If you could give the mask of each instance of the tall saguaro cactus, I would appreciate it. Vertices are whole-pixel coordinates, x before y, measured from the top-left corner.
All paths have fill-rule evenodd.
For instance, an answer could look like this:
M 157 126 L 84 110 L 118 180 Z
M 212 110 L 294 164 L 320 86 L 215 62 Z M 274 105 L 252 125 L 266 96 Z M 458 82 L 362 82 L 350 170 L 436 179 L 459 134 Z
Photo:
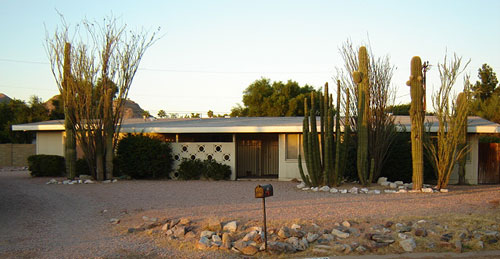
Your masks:
M 357 126 L 358 130 L 357 161 L 358 176 L 362 185 L 368 186 L 371 182 L 373 177 L 373 172 L 369 169 L 368 156 L 368 121 L 370 114 L 370 105 L 369 87 L 370 83 L 369 81 L 368 54 L 365 46 L 359 48 L 358 58 L 359 60 L 359 67 L 358 71 L 354 71 L 352 75 L 354 81 L 358 87 L 358 111 Z
M 72 103 L 71 103 L 70 99 L 72 95 L 72 90 L 71 61 L 71 43 L 65 43 L 64 50 L 63 73 L 63 79 L 61 92 L 64 110 L 65 120 L 65 143 L 64 147 L 65 161 L 67 177 L 70 179 L 74 179 L 76 176 L 76 141 L 72 119 L 68 116 L 71 116 Z
M 421 190 L 423 183 L 423 149 L 424 127 L 424 121 L 425 115 L 423 103 L 424 92 L 423 87 L 422 64 L 420 57 L 416 56 L 411 59 L 411 74 L 407 85 L 410 86 L 411 102 L 410 110 L 411 126 L 411 135 L 412 157 L 412 167 L 413 173 L 412 177 L 413 187 L 414 190 Z

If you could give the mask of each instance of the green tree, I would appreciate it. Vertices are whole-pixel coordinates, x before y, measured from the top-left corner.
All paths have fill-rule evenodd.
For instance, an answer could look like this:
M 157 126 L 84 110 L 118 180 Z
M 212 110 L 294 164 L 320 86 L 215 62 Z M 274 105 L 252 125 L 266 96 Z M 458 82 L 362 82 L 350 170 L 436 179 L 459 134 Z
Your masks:
M 474 86 L 472 86 L 472 90 L 474 98 L 483 101 L 491 97 L 494 92 L 499 92 L 500 90 L 496 89 L 498 84 L 498 80 L 495 73 L 491 67 L 487 64 L 483 64 L 481 68 L 478 71 L 478 76 L 480 80 L 476 82 Z
M 269 116 L 279 117 L 288 116 L 304 116 L 304 100 L 310 92 L 314 91 L 313 87 L 306 85 L 302 87 L 295 81 L 289 80 L 285 83 L 281 81 L 276 81 L 271 83 L 270 79 L 262 78 L 255 81 L 245 89 L 243 97 L 243 107 L 239 104 L 231 109 L 231 117 L 242 116 L 258 117 Z
M 500 123 L 500 114 L 498 111 L 498 107 L 500 107 L 500 86 L 498 86 L 498 80 L 495 73 L 491 67 L 485 63 L 478 71 L 478 75 L 479 79 L 472 88 L 472 92 L 473 98 L 471 105 L 471 113 L 491 121 L 498 123 Z
M 163 110 L 159 110 L 157 116 L 160 118 L 166 118 L 167 116 L 166 112 Z
M 410 108 L 411 104 L 409 103 L 407 104 L 403 104 L 388 106 L 387 111 L 393 114 L 394 115 L 409 115 Z
M 214 112 L 211 110 L 210 109 L 207 113 L 207 115 L 209 118 L 213 118 L 214 116 Z

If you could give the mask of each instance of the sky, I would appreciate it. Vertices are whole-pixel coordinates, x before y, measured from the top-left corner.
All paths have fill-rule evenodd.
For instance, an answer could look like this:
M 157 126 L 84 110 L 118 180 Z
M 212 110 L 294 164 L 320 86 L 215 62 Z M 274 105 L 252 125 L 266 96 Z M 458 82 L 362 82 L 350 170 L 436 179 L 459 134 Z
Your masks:
M 357 46 L 368 43 L 376 56 L 389 56 L 391 62 L 396 68 L 392 82 L 397 90 L 395 104 L 401 104 L 410 102 L 409 89 L 406 85 L 410 71 L 410 61 L 413 56 L 419 56 L 432 65 L 428 75 L 428 97 L 440 84 L 437 63 L 442 63 L 444 56 L 455 54 L 470 62 L 465 71 L 473 81 L 477 81 L 477 70 L 486 62 L 496 71 L 500 71 L 500 1 L 492 0 L 462 1 L 458 0 L 410 1 L 399 0 L 369 1 L 354 0 L 350 1 L 315 0 L 303 1 L 286 0 L 222 1 L 98 1 L 0 0 L 0 93 L 26 101 L 34 94 L 46 101 L 58 93 L 44 45 L 47 31 L 51 35 L 61 23 L 58 12 L 62 13 L 69 24 L 78 24 L 83 18 L 99 21 L 112 14 L 132 30 L 155 30 L 160 26 L 162 37 L 145 52 L 128 97 L 155 116 L 161 108 L 168 113 L 205 113 L 210 109 L 217 114 L 229 113 L 232 107 L 242 102 L 243 91 L 254 81 L 264 77 L 274 81 L 296 80 L 300 85 L 308 84 L 318 89 L 326 83 L 333 84 L 336 68 L 343 67 L 339 47 L 349 39 Z M 459 92 L 463 86 L 460 78 L 454 90 Z

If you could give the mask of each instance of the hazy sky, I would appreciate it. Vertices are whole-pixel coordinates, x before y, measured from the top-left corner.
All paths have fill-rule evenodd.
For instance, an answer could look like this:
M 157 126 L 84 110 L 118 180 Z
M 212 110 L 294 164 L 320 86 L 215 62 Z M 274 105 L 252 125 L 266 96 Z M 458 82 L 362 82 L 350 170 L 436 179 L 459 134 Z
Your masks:
M 350 37 L 356 46 L 370 41 L 372 50 L 377 56 L 388 55 L 397 68 L 392 82 L 397 88 L 396 104 L 409 102 L 408 88 L 405 84 L 409 75 L 410 57 L 417 55 L 434 65 L 428 75 L 428 89 L 436 89 L 439 83 L 437 63 L 443 60 L 446 50 L 451 54 L 456 53 L 471 62 L 467 70 L 473 80 L 477 81 L 477 70 L 484 63 L 488 63 L 497 73 L 500 68 L 500 1 L 387 1 L 270 1 L 122 1 L 46 1 L 0 0 L 0 92 L 17 99 L 28 100 L 32 94 L 46 100 L 58 93 L 50 68 L 44 46 L 46 28 L 51 34 L 60 22 L 56 9 L 62 13 L 71 25 L 85 18 L 99 20 L 111 14 L 118 17 L 132 29 L 146 28 L 152 30 L 161 27 L 162 38 L 146 52 L 128 96 L 154 115 L 161 109 L 171 112 L 205 112 L 210 109 L 218 113 L 229 112 L 234 105 L 241 102 L 243 89 L 262 76 L 277 81 L 293 80 L 319 88 L 326 82 L 332 83 L 336 67 L 343 65 L 337 48 Z M 462 88 L 461 79 L 455 90 Z

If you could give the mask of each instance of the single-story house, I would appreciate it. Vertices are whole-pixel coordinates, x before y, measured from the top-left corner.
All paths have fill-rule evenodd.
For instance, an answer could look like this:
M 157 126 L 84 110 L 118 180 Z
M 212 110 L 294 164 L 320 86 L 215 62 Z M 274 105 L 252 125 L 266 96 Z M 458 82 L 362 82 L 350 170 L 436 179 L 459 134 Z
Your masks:
M 178 119 L 163 119 L 153 120 L 133 119 L 124 120 L 121 129 L 121 133 L 150 133 L 161 134 L 165 140 L 171 143 L 175 162 L 174 166 L 178 165 L 183 158 L 194 159 L 212 159 L 230 166 L 232 171 L 231 179 L 235 180 L 241 178 L 276 178 L 280 180 L 300 179 L 298 167 L 298 155 L 302 150 L 302 117 L 242 117 L 236 118 Z M 63 155 L 64 141 L 64 122 L 60 120 L 54 120 L 11 126 L 14 131 L 36 131 L 36 154 L 44 154 Z M 479 140 L 479 133 L 500 133 L 500 125 L 472 115 L 468 120 L 468 131 L 467 140 L 472 152 L 467 156 L 466 179 L 470 184 L 482 183 L 478 172 Z M 412 128 L 409 116 L 395 116 L 395 121 L 399 126 L 400 131 L 408 131 Z M 430 132 L 436 132 L 438 126 L 435 117 L 427 116 L 426 120 L 430 125 Z M 455 183 L 459 180 L 455 169 L 455 173 L 451 176 L 450 183 Z

